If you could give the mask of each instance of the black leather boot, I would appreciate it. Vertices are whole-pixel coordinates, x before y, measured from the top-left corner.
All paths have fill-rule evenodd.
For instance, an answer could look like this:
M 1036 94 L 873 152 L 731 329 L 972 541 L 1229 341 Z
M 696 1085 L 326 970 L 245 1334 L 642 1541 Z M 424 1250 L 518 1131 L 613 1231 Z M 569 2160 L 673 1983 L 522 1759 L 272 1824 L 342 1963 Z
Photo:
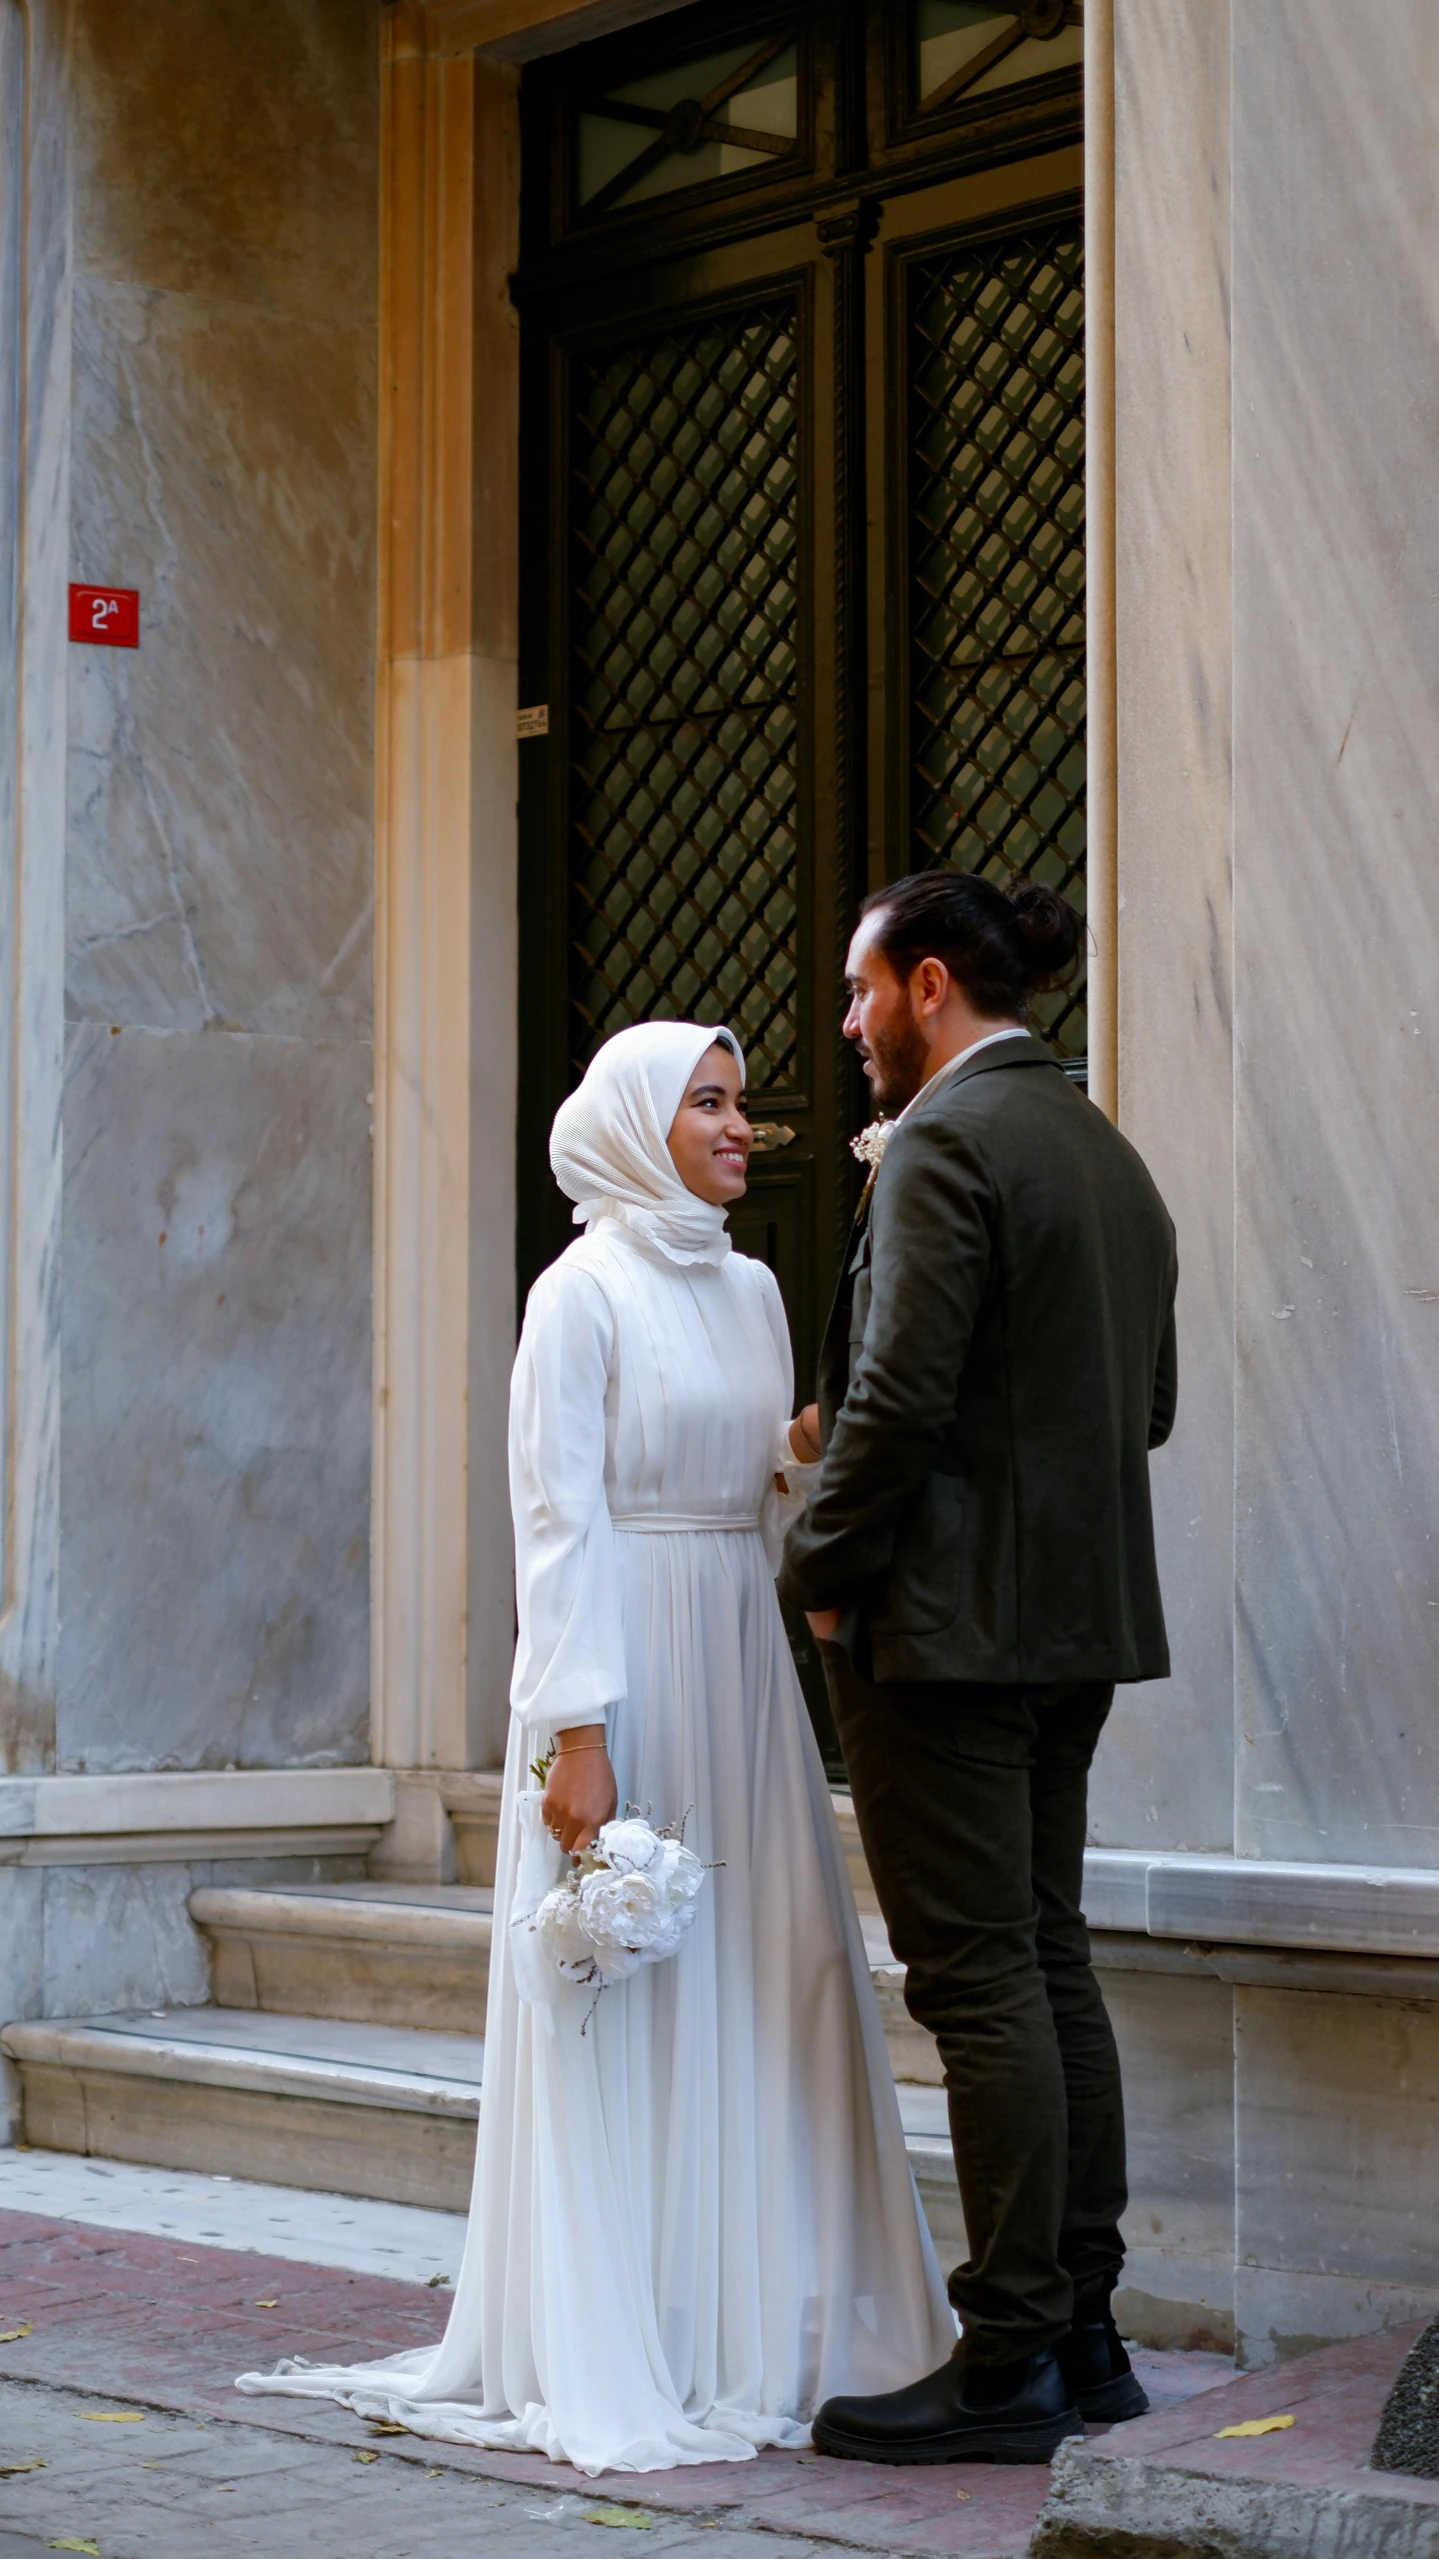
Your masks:
M 1095 2424 L 1124 2422 L 1146 2414 L 1150 2404 L 1133 2370 L 1107 2303 L 1078 2304 L 1073 2325 L 1055 2349 L 1071 2396 L 1084 2419 Z
M 817 2448 L 837 2456 L 904 2465 L 981 2461 L 1005 2464 L 1046 2463 L 1065 2437 L 1082 2434 L 1083 2425 L 1054 2350 L 1045 2350 L 1005 2365 L 967 2366 L 958 2357 L 908 2387 L 882 2396 L 831 2399 L 819 2410 L 812 2434 Z

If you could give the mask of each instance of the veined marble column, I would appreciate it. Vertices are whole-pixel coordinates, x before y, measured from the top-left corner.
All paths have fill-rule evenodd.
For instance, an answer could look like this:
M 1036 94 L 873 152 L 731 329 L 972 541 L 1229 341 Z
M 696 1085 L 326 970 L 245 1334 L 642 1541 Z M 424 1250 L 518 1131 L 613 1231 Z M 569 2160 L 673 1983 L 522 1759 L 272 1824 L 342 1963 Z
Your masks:
M 58 1642 L 59 1240 L 64 1017 L 64 881 L 71 271 L 62 32 L 48 11 L 35 15 L 27 0 L 0 0 L 0 1768 L 23 1773 L 54 1765 Z

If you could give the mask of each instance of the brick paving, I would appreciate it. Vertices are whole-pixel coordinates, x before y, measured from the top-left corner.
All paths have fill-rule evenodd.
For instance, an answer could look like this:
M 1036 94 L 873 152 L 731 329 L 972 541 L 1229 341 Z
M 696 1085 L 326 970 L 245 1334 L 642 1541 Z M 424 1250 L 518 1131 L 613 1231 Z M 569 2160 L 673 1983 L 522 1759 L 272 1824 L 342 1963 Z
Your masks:
M 693 2547 L 716 2559 L 746 2536 L 764 2535 L 755 2559 L 775 2559 L 828 2545 L 926 2559 L 1019 2559 L 1050 2485 L 1048 2470 L 941 2467 L 914 2472 L 772 2451 L 753 2462 L 592 2481 L 534 2455 L 494 2455 L 407 2438 L 377 2437 L 352 2413 L 320 2403 L 241 2398 L 233 2375 L 297 2352 L 312 2360 L 352 2361 L 436 2339 L 445 2324 L 447 2294 L 423 2286 L 21 2213 L 0 2213 L 0 2332 L 28 2325 L 30 2334 L 0 2345 L 0 2453 L 13 2460 L 29 2423 L 58 2430 L 45 2469 L 0 2479 L 0 2559 L 10 2559 L 3 2533 L 21 2531 L 28 2559 L 55 2534 L 99 2538 L 103 2559 L 189 2559 L 254 2549 L 255 2496 L 266 2514 L 265 2559 L 393 2559 L 465 2545 L 553 2551 L 600 2505 L 630 2507 L 649 2554 Z M 1144 2357 L 1145 2386 L 1170 2409 L 1144 2424 L 1196 2428 L 1176 2407 L 1228 2377 L 1217 2356 Z M 85 2407 L 142 2409 L 151 2428 L 92 2424 Z
M 1197 2405 L 1162 2411 L 1111 2433 L 1092 2447 L 1097 2461 L 1159 2463 L 1167 2470 L 1200 2473 L 1209 2479 L 1246 2478 L 1439 2507 L 1439 2482 L 1369 2471 L 1368 2457 L 1385 2399 L 1401 2361 L 1425 2323 L 1419 2322 L 1320 2349 L 1293 2361 L 1243 2375 Z M 1292 2415 L 1293 2426 L 1257 2437 L 1220 2439 L 1220 2428 L 1277 2415 Z

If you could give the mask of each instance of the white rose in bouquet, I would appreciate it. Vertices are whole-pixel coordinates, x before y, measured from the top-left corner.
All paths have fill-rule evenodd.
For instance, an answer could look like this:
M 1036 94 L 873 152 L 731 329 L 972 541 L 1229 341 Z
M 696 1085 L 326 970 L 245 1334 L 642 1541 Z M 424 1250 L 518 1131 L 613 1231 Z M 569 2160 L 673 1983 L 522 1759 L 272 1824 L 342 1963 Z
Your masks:
M 595 1852 L 603 1862 L 620 1874 L 650 1869 L 663 1843 L 649 1823 L 635 1816 L 612 1819 L 602 1827 L 595 1842 Z
M 646 1873 L 663 1893 L 672 1912 L 690 1907 L 699 1891 L 706 1871 L 701 1859 L 675 1837 L 662 1837 L 658 1845 L 658 1857 Z
M 533 1926 L 544 1954 L 565 1979 L 582 1983 L 594 1978 L 595 1948 L 585 1929 L 580 1898 L 568 1879 L 545 1896 L 534 1913 Z
M 579 1896 L 583 1925 L 601 1967 L 612 1978 L 623 1977 L 651 1952 L 668 1916 L 665 1899 L 646 1873 L 608 1872 L 601 1868 L 582 1877 Z

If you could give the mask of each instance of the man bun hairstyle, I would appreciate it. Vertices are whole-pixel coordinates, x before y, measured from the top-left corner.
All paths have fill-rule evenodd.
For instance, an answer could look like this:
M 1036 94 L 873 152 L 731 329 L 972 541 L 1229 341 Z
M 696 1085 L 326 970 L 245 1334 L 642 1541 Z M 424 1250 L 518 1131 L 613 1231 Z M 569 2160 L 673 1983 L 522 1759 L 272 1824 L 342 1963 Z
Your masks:
M 1018 880 L 1004 890 L 982 876 L 941 867 L 907 875 L 878 889 L 866 900 L 861 914 L 879 918 L 875 944 L 899 976 L 907 980 L 924 957 L 942 961 L 978 1015 L 1026 1017 L 1030 997 L 1063 982 L 1073 971 L 1083 943 L 1083 919 L 1058 892 L 1034 880 Z

